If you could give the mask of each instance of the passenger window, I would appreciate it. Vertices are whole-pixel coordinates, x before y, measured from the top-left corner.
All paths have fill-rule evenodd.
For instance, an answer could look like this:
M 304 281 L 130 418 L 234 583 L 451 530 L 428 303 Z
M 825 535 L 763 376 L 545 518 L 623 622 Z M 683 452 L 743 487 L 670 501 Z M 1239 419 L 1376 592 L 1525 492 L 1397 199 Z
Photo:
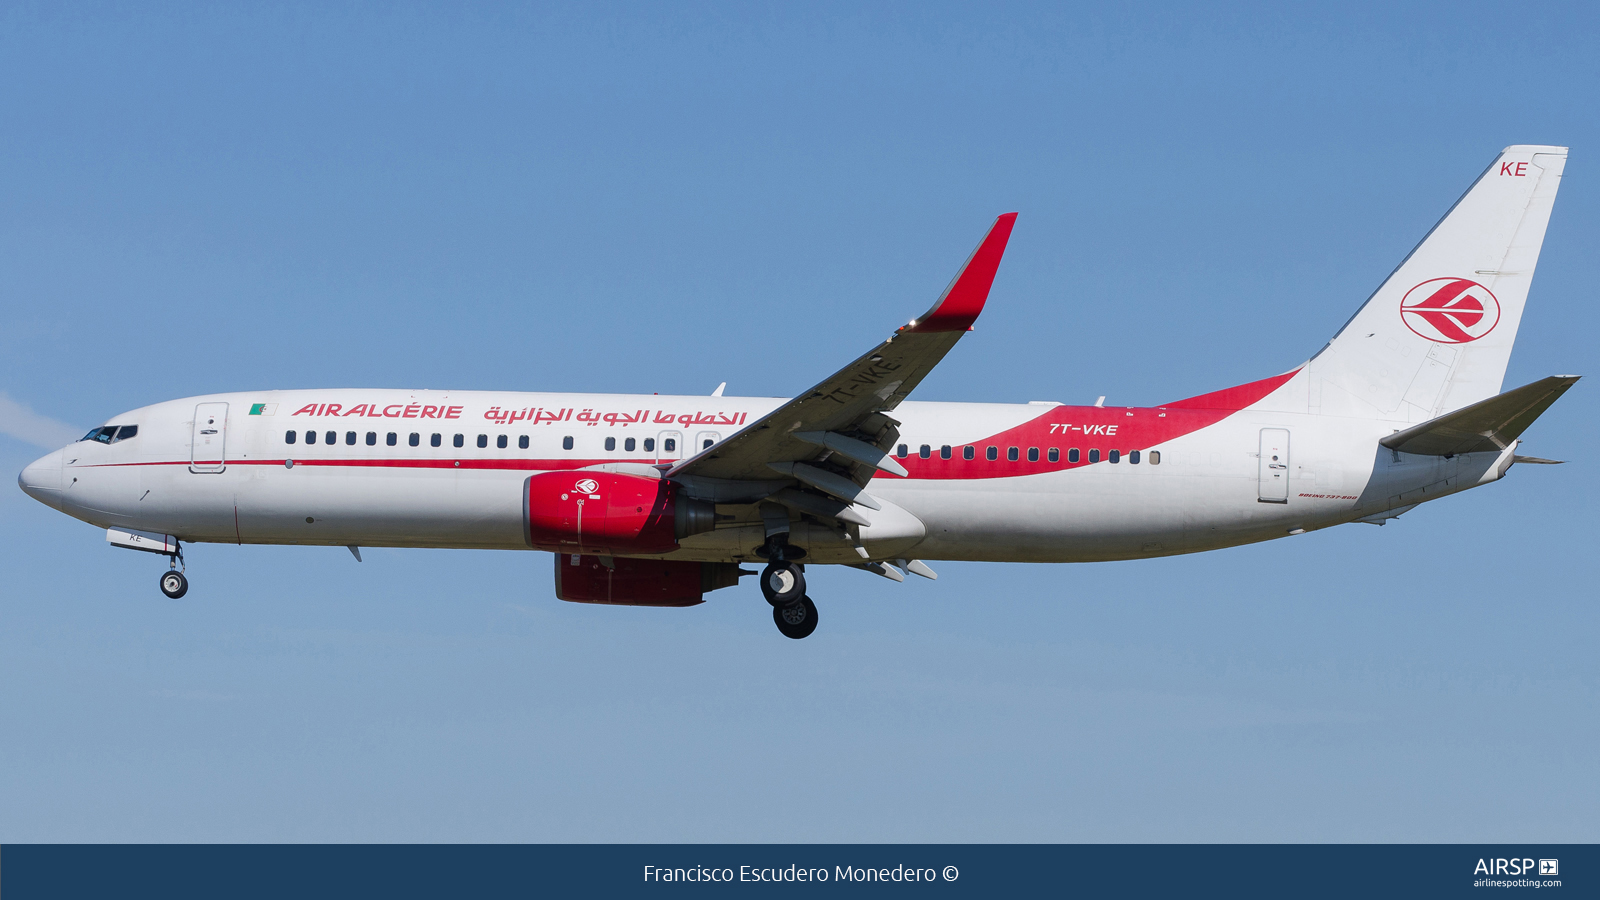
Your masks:
M 1120 462 L 1120 451 L 1114 449 L 1109 451 L 1108 452 L 1108 459 L 1109 463 L 1115 464 Z
M 1088 456 L 1088 460 L 1091 464 L 1100 462 L 1101 454 L 1099 449 L 1090 449 Z
M 986 459 L 990 461 L 994 461 L 998 459 L 998 448 L 994 446 L 988 446 L 986 449 Z
M 1161 462 L 1161 452 L 1156 450 L 1151 450 L 1148 455 L 1150 465 L 1159 465 Z
M 1039 461 L 1039 450 L 1035 447 L 1029 447 L 1027 455 L 1028 461 L 1033 462 Z
M 611 451 L 615 451 L 616 447 L 616 441 L 615 437 L 607 437 L 604 442 L 605 450 L 609 452 Z
M 528 450 L 529 444 L 529 438 L 525 434 L 519 437 L 518 445 L 520 449 Z
M 375 446 L 377 442 L 377 432 L 368 432 L 366 436 L 366 444 L 369 446 Z
M 288 444 L 295 444 L 297 440 L 298 434 L 296 431 L 291 430 L 286 432 L 285 437 L 285 442 Z
M 909 454 L 908 446 L 905 444 L 899 444 L 897 448 L 896 455 L 902 459 L 907 458 Z
M 714 442 L 712 439 L 707 438 L 703 440 L 702 449 L 708 449 L 712 447 Z
M 508 436 L 503 434 L 497 436 L 496 445 L 498 449 L 506 449 L 508 446 Z
M 305 434 L 305 443 L 309 445 L 317 443 L 317 432 L 308 430 Z
M 324 442 L 327 444 L 332 445 L 337 443 L 337 433 L 334 431 L 327 431 L 324 435 Z
M 433 433 L 430 437 L 430 446 L 435 447 L 440 447 L 442 444 L 442 435 L 438 433 Z
M 931 456 L 931 446 L 925 444 L 920 446 L 919 451 L 919 457 L 923 459 L 929 459 Z
M 637 446 L 636 439 L 630 437 L 625 439 L 624 444 L 624 450 L 631 453 L 635 451 Z
M 947 460 L 952 458 L 952 449 L 950 445 L 942 445 L 940 449 L 940 458 Z
M 416 447 L 420 445 L 420 433 L 410 433 L 408 440 L 409 446 Z
M 356 445 L 358 438 L 357 432 L 351 431 L 346 433 L 345 442 L 348 445 Z
M 562 442 L 562 448 L 569 451 L 573 449 L 574 445 L 574 440 L 572 436 L 564 436 Z
M 654 452 L 655 448 L 655 438 L 647 438 L 643 440 L 643 449 L 647 452 Z
M 676 452 L 676 438 L 663 438 L 663 452 L 668 453 Z
M 1137 465 L 1140 461 L 1140 451 L 1136 450 L 1129 452 L 1129 461 L 1130 465 Z
M 460 448 L 464 447 L 464 435 L 458 433 L 453 436 L 453 447 Z
M 1078 463 L 1080 460 L 1080 452 L 1078 448 L 1070 448 L 1068 452 L 1068 463 Z
M 391 432 L 386 434 L 386 446 L 396 446 L 398 442 L 398 434 Z
M 1016 447 L 1009 447 L 1007 450 L 1007 457 L 1008 461 L 1017 461 L 1019 457 L 1019 449 Z
M 1059 462 L 1059 449 L 1053 447 L 1048 450 L 1047 458 L 1050 463 Z
M 488 447 L 488 437 L 484 434 L 477 435 L 477 447 L 481 449 Z
M 965 460 L 972 460 L 975 456 L 975 448 L 971 445 L 963 447 L 962 458 Z

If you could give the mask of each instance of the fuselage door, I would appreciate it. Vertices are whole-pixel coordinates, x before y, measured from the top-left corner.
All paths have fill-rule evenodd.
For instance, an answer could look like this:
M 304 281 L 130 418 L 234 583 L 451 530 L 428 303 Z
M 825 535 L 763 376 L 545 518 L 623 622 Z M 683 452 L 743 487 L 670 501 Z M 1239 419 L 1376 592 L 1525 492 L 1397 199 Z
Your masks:
M 682 433 L 675 431 L 665 431 L 658 434 L 656 459 L 658 463 L 676 462 L 684 457 Z
M 192 432 L 191 457 L 190 471 L 197 473 L 221 473 L 225 467 L 225 444 L 228 404 L 223 401 L 197 404 Z
M 1260 433 L 1259 472 L 1259 501 L 1270 503 L 1288 503 L 1289 482 L 1289 442 L 1290 434 L 1287 429 L 1273 428 L 1263 428 Z
M 707 431 L 701 432 L 696 435 L 695 443 L 692 449 L 692 453 L 699 453 L 713 446 L 720 438 L 720 433 Z

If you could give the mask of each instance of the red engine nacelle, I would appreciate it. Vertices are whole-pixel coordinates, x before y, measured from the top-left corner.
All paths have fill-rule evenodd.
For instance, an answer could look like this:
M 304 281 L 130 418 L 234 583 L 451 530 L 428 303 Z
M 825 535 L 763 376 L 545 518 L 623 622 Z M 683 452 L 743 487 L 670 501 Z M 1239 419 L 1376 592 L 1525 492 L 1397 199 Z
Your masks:
M 642 476 L 581 470 L 541 473 L 526 479 L 525 514 L 526 539 L 531 547 L 559 552 L 599 555 L 669 552 L 677 547 L 677 539 L 713 529 L 715 517 L 713 504 L 681 496 L 677 483 Z
M 742 572 L 738 564 L 616 557 L 604 560 L 596 556 L 559 554 L 555 558 L 555 588 L 558 599 L 574 602 L 621 605 L 667 607 L 685 607 L 701 603 L 703 592 L 736 585 Z

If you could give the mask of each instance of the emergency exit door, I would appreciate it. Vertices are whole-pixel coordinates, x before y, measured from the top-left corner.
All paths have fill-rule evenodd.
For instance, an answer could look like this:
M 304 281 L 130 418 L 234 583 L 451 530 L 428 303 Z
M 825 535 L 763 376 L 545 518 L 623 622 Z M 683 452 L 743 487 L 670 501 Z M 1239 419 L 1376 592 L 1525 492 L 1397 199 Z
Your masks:
M 676 462 L 684 458 L 683 441 L 682 433 L 675 431 L 665 431 L 659 433 L 657 437 L 657 448 L 656 457 L 657 463 L 669 463 Z
M 1289 487 L 1289 442 L 1290 434 L 1287 429 L 1265 428 L 1260 433 L 1259 472 L 1259 501 L 1269 503 L 1287 503 Z
M 220 473 L 225 469 L 225 446 L 228 404 L 223 401 L 197 404 L 192 431 L 190 472 L 199 473 Z

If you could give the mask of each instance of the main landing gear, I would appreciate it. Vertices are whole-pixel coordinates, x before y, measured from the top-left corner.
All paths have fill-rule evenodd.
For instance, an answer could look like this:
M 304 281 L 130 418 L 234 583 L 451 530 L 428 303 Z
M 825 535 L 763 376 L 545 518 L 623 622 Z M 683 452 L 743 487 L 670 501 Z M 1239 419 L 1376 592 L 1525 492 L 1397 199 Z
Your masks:
M 816 630 L 818 618 L 817 609 L 809 597 L 802 595 L 797 601 L 781 606 L 775 606 L 773 610 L 774 621 L 781 634 L 792 639 L 804 639 Z
M 780 633 L 791 639 L 803 639 L 815 631 L 818 618 L 817 609 L 806 593 L 806 584 L 802 564 L 792 561 L 793 557 L 805 555 L 802 549 L 789 546 L 783 538 L 787 535 L 781 533 L 771 537 L 763 553 L 770 561 L 761 574 L 760 583 L 763 595 L 773 608 L 773 619 Z

